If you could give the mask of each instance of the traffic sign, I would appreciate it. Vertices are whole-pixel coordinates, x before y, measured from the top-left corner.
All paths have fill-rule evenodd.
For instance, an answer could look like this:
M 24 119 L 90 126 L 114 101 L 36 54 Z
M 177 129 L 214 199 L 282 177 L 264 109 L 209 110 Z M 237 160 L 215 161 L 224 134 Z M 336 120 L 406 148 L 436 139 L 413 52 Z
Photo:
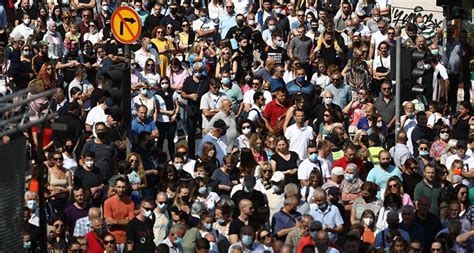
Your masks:
M 140 35 L 141 31 L 141 20 L 137 13 L 132 8 L 125 6 L 121 6 L 113 12 L 111 22 L 112 31 L 116 39 L 121 42 L 125 44 L 130 44 L 138 39 Z

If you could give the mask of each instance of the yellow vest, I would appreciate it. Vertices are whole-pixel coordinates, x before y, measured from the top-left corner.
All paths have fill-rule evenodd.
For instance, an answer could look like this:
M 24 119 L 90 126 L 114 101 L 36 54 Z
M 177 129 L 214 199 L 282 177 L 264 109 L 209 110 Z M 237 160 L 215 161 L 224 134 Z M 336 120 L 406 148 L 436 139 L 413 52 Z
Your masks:
M 368 148 L 370 154 L 369 161 L 371 161 L 374 165 L 378 165 L 380 161 L 379 162 L 379 157 L 378 157 L 380 152 L 384 150 L 384 148 L 375 146 L 373 146 Z

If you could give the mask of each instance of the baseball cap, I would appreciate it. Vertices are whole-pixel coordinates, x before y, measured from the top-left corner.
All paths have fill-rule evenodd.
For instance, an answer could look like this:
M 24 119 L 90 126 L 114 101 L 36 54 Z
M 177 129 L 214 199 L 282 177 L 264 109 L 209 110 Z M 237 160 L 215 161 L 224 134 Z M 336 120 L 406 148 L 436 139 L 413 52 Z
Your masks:
M 341 167 L 334 167 L 331 171 L 332 175 L 339 176 L 345 175 L 344 174 L 344 169 Z
M 285 178 L 284 174 L 280 171 L 276 171 L 278 172 L 275 172 L 273 176 L 271 177 L 271 181 L 276 182 L 280 182 L 284 180 Z

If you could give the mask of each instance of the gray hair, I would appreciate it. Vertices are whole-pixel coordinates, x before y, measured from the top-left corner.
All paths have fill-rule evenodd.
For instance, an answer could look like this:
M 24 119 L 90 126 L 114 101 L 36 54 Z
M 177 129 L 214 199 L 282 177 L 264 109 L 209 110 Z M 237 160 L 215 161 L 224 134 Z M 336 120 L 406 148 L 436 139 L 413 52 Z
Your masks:
M 358 175 L 359 171 L 357 165 L 353 163 L 348 163 L 350 164 L 347 164 L 346 168 L 346 172 L 349 168 L 350 169 L 354 172 L 354 174 Z
M 172 234 L 176 235 L 179 231 L 184 230 L 182 231 L 186 231 L 186 227 L 182 224 L 176 224 L 172 226 L 170 230 L 169 234 Z
M 37 201 L 38 197 L 38 194 L 35 192 L 31 191 L 27 191 L 26 193 L 25 191 L 24 197 L 25 199 L 29 197 L 32 197 L 36 199 Z
M 325 200 L 327 199 L 327 195 L 326 191 L 325 191 L 320 187 L 319 187 L 314 190 L 314 199 L 321 198 Z

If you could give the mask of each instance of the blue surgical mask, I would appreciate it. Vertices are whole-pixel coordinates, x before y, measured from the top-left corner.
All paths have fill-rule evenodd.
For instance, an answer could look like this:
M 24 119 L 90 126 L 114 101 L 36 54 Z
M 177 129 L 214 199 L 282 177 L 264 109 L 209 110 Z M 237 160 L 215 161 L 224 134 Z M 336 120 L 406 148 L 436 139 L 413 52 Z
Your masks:
M 230 84 L 230 78 L 222 78 L 222 84 L 226 85 Z
M 31 210 L 32 210 L 36 209 L 37 205 L 35 200 L 28 200 L 26 204 L 27 204 L 27 207 Z
M 204 226 L 204 228 L 208 231 L 212 230 L 212 224 L 210 223 L 205 223 Z
M 317 153 L 312 153 L 309 157 L 310 161 L 315 162 L 317 161 L 318 157 Z
M 217 222 L 220 226 L 221 225 L 225 224 L 225 220 L 221 218 L 222 219 L 218 219 Z
M 174 240 L 174 244 L 179 246 L 180 245 L 182 244 L 183 240 L 183 238 L 181 237 L 177 237 L 175 241 Z
M 296 80 L 297 82 L 302 83 L 306 80 L 305 79 L 304 77 L 297 77 Z
M 352 182 L 355 178 L 354 174 L 345 174 L 344 176 L 347 181 Z
M 202 74 L 201 72 L 195 72 L 194 75 L 199 78 L 203 75 Z
M 255 188 L 251 187 L 244 186 L 244 191 L 248 193 L 253 191 L 254 189 Z
M 433 55 L 439 55 L 439 50 L 437 49 L 432 49 L 431 52 Z
M 429 154 L 430 153 L 426 150 L 420 150 L 419 152 L 420 156 L 428 156 Z
M 252 236 L 248 235 L 243 235 L 242 238 L 242 242 L 243 244 L 248 246 L 252 244 L 253 240 Z
M 198 189 L 198 193 L 201 194 L 205 194 L 207 191 L 207 187 L 206 186 L 202 186 Z
M 162 204 L 158 204 L 158 207 L 161 209 L 159 210 L 163 210 L 167 208 L 167 204 L 165 203 L 160 203 Z
M 30 249 L 31 247 L 31 241 L 26 241 L 28 242 L 23 242 L 23 248 L 26 249 Z
M 141 94 L 146 96 L 148 93 L 148 89 L 141 88 L 140 90 Z

